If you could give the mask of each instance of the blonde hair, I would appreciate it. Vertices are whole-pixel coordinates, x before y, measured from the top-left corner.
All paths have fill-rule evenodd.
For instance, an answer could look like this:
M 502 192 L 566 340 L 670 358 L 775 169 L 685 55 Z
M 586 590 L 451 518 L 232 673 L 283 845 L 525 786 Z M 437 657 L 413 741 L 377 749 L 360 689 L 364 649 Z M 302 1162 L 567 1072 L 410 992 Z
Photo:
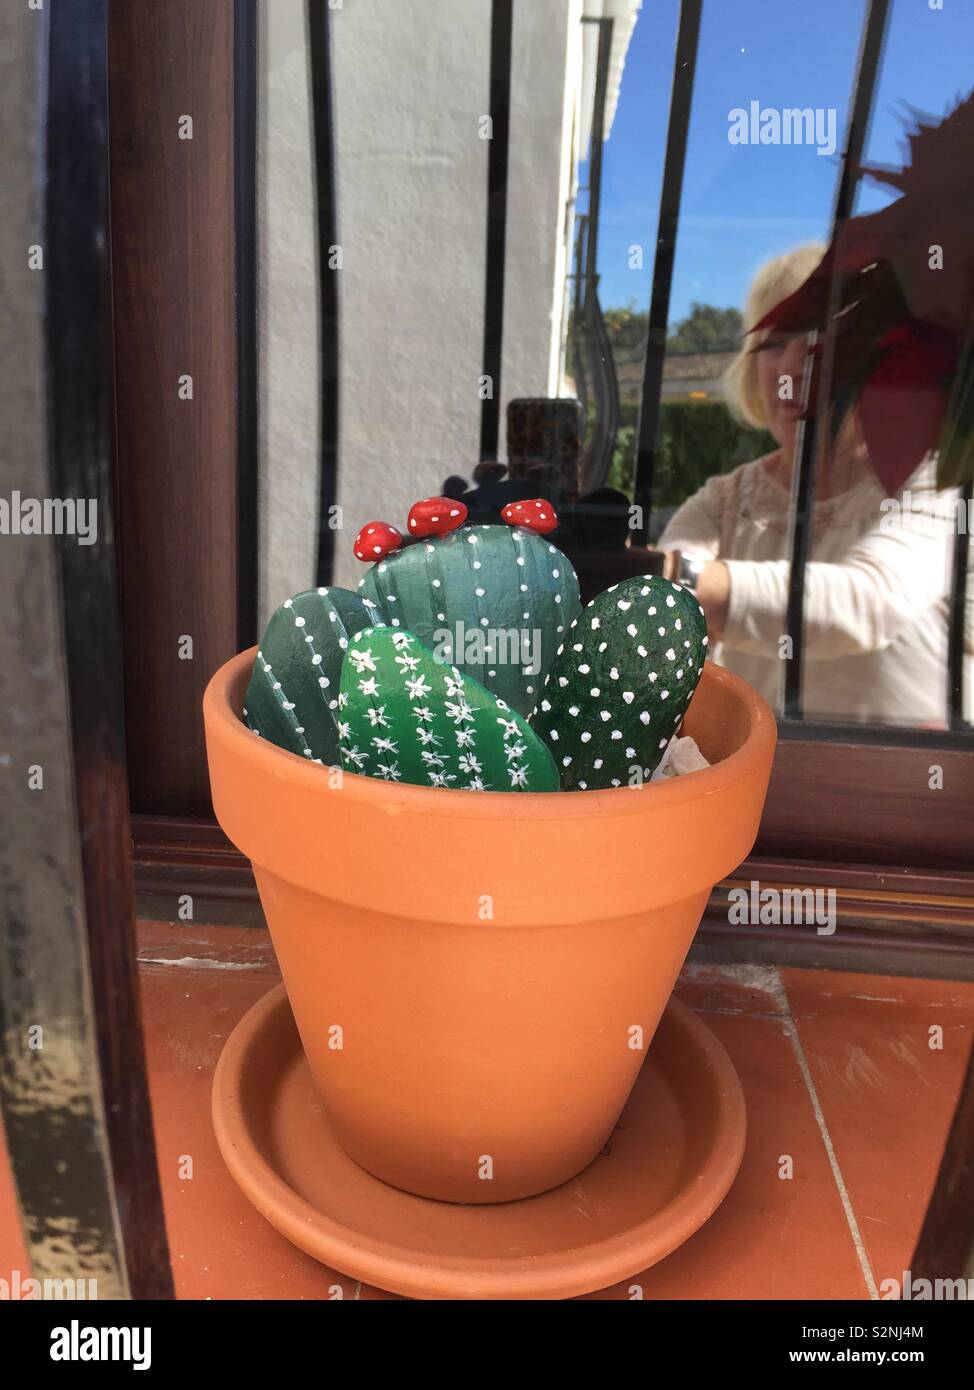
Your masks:
M 746 336 L 739 351 L 723 375 L 724 396 L 732 415 L 743 424 L 760 428 L 768 426 L 768 418 L 760 390 L 757 358 L 752 349 L 762 336 L 749 334 L 752 327 L 778 303 L 799 288 L 819 263 L 826 248 L 822 243 L 812 242 L 798 247 L 764 263 L 753 277 L 743 312 L 743 325 Z

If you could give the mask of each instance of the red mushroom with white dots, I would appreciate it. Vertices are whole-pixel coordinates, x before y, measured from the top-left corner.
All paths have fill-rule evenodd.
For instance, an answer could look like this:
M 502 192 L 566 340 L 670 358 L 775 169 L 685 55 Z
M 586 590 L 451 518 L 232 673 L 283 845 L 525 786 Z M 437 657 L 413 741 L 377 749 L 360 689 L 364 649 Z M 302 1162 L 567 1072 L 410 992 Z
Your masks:
M 353 544 L 353 552 L 356 558 L 363 562 L 370 563 L 380 560 L 400 549 L 403 544 L 403 535 L 397 528 L 386 522 L 377 520 L 368 522 L 359 532 Z
M 468 515 L 468 509 L 461 501 L 439 496 L 435 496 L 416 502 L 409 511 L 407 522 L 407 530 L 410 537 L 422 538 L 447 534 L 463 525 Z
M 518 526 L 542 535 L 553 531 L 558 526 L 558 518 L 551 504 L 546 499 L 529 499 L 524 501 L 513 502 L 505 506 L 500 513 L 503 521 L 512 526 Z

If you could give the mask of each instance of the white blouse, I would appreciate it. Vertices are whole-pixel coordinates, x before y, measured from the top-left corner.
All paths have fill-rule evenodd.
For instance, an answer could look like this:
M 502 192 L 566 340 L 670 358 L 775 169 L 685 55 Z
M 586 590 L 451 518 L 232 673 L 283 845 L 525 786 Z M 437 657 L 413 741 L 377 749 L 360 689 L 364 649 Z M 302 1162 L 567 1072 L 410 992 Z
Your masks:
M 947 716 L 947 626 L 957 490 L 935 491 L 935 460 L 927 459 L 894 500 L 888 498 L 870 471 L 864 467 L 846 490 L 816 503 L 804 587 L 803 701 L 805 717 L 944 727 Z M 687 556 L 725 561 L 731 577 L 727 624 L 713 659 L 748 680 L 780 713 L 787 645 L 784 641 L 789 571 L 790 490 L 766 467 L 773 454 L 712 478 L 676 511 L 659 542 L 660 549 L 678 549 Z M 966 661 L 965 709 L 971 717 L 971 660 Z M 971 644 L 971 615 L 968 603 L 968 648 Z

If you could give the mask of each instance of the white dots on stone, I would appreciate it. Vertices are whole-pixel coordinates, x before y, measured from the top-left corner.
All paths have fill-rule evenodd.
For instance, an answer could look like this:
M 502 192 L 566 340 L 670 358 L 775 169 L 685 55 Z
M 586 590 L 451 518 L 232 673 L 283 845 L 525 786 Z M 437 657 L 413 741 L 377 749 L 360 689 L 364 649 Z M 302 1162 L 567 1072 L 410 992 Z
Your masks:
M 632 637 L 636 637 L 638 634 L 638 630 L 635 624 L 629 624 L 626 630 L 628 634 Z
M 641 711 L 639 716 L 640 722 L 647 726 L 650 723 L 651 717 L 650 713 L 645 710 Z
M 584 675 L 588 675 L 590 672 L 590 666 L 587 664 L 580 664 L 578 668 L 579 672 Z
M 626 611 L 632 606 L 631 601 L 625 600 L 617 600 L 617 607 L 622 611 Z
M 676 655 L 674 649 L 671 647 L 666 650 L 665 656 L 668 660 L 672 662 L 676 659 Z
M 581 742 L 586 743 L 590 741 L 592 737 L 591 733 L 588 731 L 583 731 L 580 735 Z
M 627 704 L 631 704 L 634 699 L 634 693 L 630 691 L 622 691 L 622 700 Z
M 485 589 L 481 587 L 479 587 L 474 590 L 477 597 L 482 597 L 485 595 Z

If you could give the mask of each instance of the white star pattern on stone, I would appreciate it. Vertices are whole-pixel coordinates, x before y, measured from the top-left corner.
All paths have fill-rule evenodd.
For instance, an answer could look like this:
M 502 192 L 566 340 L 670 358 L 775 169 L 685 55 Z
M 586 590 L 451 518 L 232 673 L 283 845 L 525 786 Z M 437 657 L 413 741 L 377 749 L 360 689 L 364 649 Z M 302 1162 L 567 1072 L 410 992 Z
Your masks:
M 376 671 L 376 665 L 370 648 L 362 650 L 353 650 L 348 653 L 350 660 L 358 673 L 367 670 L 374 672 Z

